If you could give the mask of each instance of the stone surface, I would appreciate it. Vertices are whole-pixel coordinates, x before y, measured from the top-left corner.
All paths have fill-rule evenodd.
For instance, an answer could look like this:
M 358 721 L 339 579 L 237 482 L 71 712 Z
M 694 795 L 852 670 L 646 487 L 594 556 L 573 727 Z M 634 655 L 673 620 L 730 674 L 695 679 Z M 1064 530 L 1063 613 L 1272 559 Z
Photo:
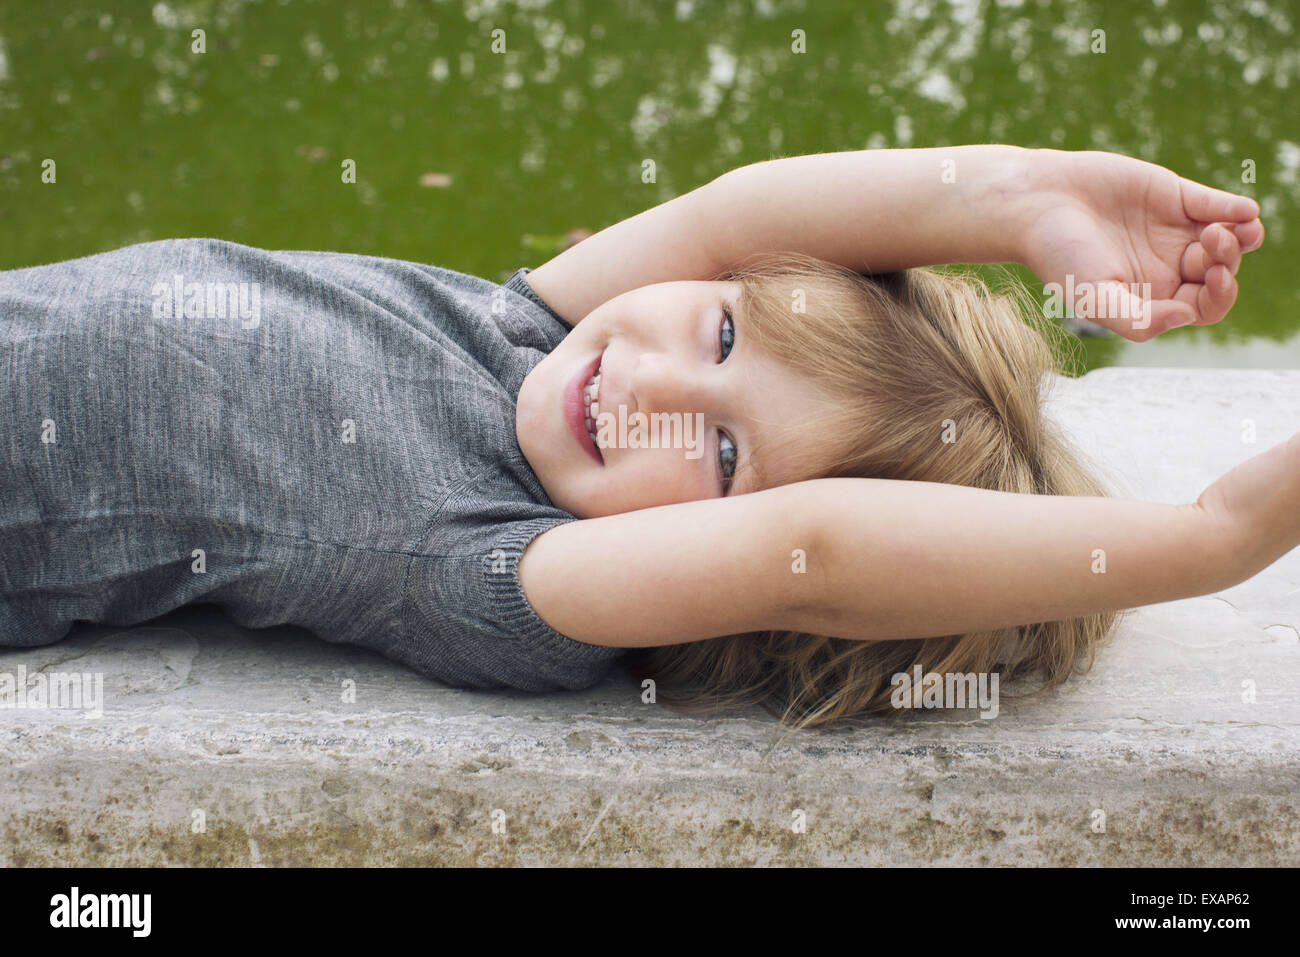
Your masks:
M 999 717 L 985 721 L 972 712 L 929 712 L 886 727 L 877 721 L 793 736 L 769 750 L 774 721 L 761 711 L 700 720 L 641 702 L 638 685 L 620 675 L 587 692 L 543 696 L 449 690 L 362 650 L 332 646 L 296 629 L 245 632 L 206 608 L 191 608 L 135 629 L 82 628 L 60 644 L 28 651 L 0 651 L 0 672 L 102 672 L 103 716 L 42 709 L 0 711 L 0 864 L 485 864 L 793 864 L 893 864 L 1252 865 L 1300 863 L 1300 549 L 1252 580 L 1220 594 L 1131 611 L 1090 674 L 1042 701 L 1015 701 L 1004 686 Z M 1191 501 L 1224 470 L 1300 430 L 1300 372 L 1108 369 L 1056 384 L 1051 411 L 1122 496 L 1168 502 Z M 342 700 L 348 680 L 356 682 L 356 702 Z M 807 817 L 804 834 L 791 829 L 799 810 Z

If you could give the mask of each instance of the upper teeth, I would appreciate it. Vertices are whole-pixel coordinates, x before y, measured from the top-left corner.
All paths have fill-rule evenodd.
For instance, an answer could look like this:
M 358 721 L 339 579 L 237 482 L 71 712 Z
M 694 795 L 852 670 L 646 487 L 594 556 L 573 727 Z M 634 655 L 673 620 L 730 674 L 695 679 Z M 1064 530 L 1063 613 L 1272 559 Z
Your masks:
M 598 397 L 601 374 L 598 370 L 583 388 L 583 396 L 586 409 L 585 420 L 588 432 L 594 444 L 598 444 L 597 439 L 596 421 L 599 415 L 599 406 Z

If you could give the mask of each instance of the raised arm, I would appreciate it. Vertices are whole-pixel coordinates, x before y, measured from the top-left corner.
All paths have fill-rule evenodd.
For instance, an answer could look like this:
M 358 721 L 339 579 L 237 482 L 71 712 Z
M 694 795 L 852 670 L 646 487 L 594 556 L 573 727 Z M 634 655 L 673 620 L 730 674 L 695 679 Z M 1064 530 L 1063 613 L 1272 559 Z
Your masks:
M 709 198 L 705 220 L 718 226 L 707 235 L 713 261 L 737 260 L 753 249 L 793 249 L 867 273 L 944 263 L 1018 262 L 1028 266 L 1080 315 L 1093 319 L 1126 338 L 1140 342 L 1184 323 L 1210 324 L 1221 320 L 1235 302 L 1241 255 L 1262 245 L 1264 232 L 1255 200 L 1202 185 L 1155 164 L 1104 151 L 1073 152 L 994 145 L 976 145 L 919 149 L 859 151 L 787 158 L 745 166 L 721 176 L 701 195 Z
M 1215 482 L 1194 504 L 1170 505 L 1104 498 L 1022 495 L 934 483 L 850 478 L 821 479 L 728 498 L 678 504 L 570 523 L 546 532 L 529 545 L 519 565 L 527 598 L 544 621 L 566 636 L 591 644 L 630 647 L 665 645 L 751 631 L 782 629 L 853 639 L 923 638 L 1055 620 L 1189 597 L 1227 588 L 1256 573 L 1300 543 L 1300 440 L 1298 436 L 1250 460 Z
M 1238 295 L 1235 277 L 1242 255 L 1263 243 L 1263 229 L 1254 200 L 1197 184 L 1157 165 L 1112 153 L 1033 150 L 999 144 L 917 149 L 847 151 L 776 159 L 739 167 L 686 194 L 597 233 L 532 272 L 527 279 L 540 297 L 573 324 L 605 300 L 654 282 L 708 279 L 754 252 L 796 251 L 868 273 L 947 263 L 1023 262 L 1046 282 L 1077 291 L 1071 306 L 1129 339 L 1142 340 L 1185 322 L 1215 323 L 1226 314 Z M 1108 293 L 1111 285 L 1122 287 L 1122 295 Z
M 1015 261 L 1020 258 L 1020 236 L 1028 224 L 1030 151 L 1013 146 L 984 145 L 920 150 L 870 150 L 819 154 L 766 161 L 737 168 L 692 191 L 600 231 L 532 271 L 526 279 L 536 293 L 572 325 L 607 300 L 635 288 L 658 282 L 710 279 L 753 252 L 793 250 L 869 273 L 939 263 Z M 952 182 L 945 179 L 946 164 L 952 164 Z

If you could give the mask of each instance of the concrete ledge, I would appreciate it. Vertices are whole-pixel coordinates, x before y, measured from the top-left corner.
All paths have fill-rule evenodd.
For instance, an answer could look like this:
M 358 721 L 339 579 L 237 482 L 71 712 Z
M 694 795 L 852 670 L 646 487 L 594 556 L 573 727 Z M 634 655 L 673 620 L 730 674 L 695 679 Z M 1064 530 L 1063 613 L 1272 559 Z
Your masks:
M 1220 594 L 1132 612 L 1090 675 L 1039 703 L 1014 701 L 1005 686 L 998 718 L 984 721 L 973 712 L 930 712 L 889 728 L 868 720 L 840 730 L 794 736 L 767 752 L 774 721 L 760 711 L 701 721 L 641 702 L 638 686 L 619 677 L 587 692 L 542 696 L 448 690 L 362 650 L 335 647 L 294 629 L 246 632 L 205 608 L 190 608 L 134 630 L 86 628 L 53 647 L 0 653 L 0 672 L 103 672 L 104 716 L 40 709 L 0 711 L 0 865 L 609 864 L 1295 865 L 1300 856 L 1300 550 L 1251 581 Z M 1221 472 L 1300 429 L 1300 372 L 1107 369 L 1058 383 L 1051 412 L 1107 475 L 1117 495 L 1170 502 L 1190 501 Z M 806 814 L 806 833 L 791 830 L 798 809 Z M 348 679 L 356 682 L 356 702 L 342 700 Z M 1255 701 L 1243 699 L 1244 682 L 1254 682 Z

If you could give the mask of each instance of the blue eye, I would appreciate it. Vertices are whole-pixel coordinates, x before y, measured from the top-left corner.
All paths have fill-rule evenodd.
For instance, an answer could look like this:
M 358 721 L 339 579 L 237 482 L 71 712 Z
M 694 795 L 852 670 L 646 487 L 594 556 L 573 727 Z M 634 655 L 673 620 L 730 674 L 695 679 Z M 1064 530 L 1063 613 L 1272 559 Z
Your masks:
M 737 451 L 734 443 L 726 433 L 719 431 L 719 465 L 721 474 L 723 478 L 723 494 L 726 495 L 735 472 L 737 460 Z
M 734 346 L 735 333 L 730 306 L 724 303 L 723 310 L 724 318 L 719 331 L 720 353 L 719 362 L 724 361 Z

